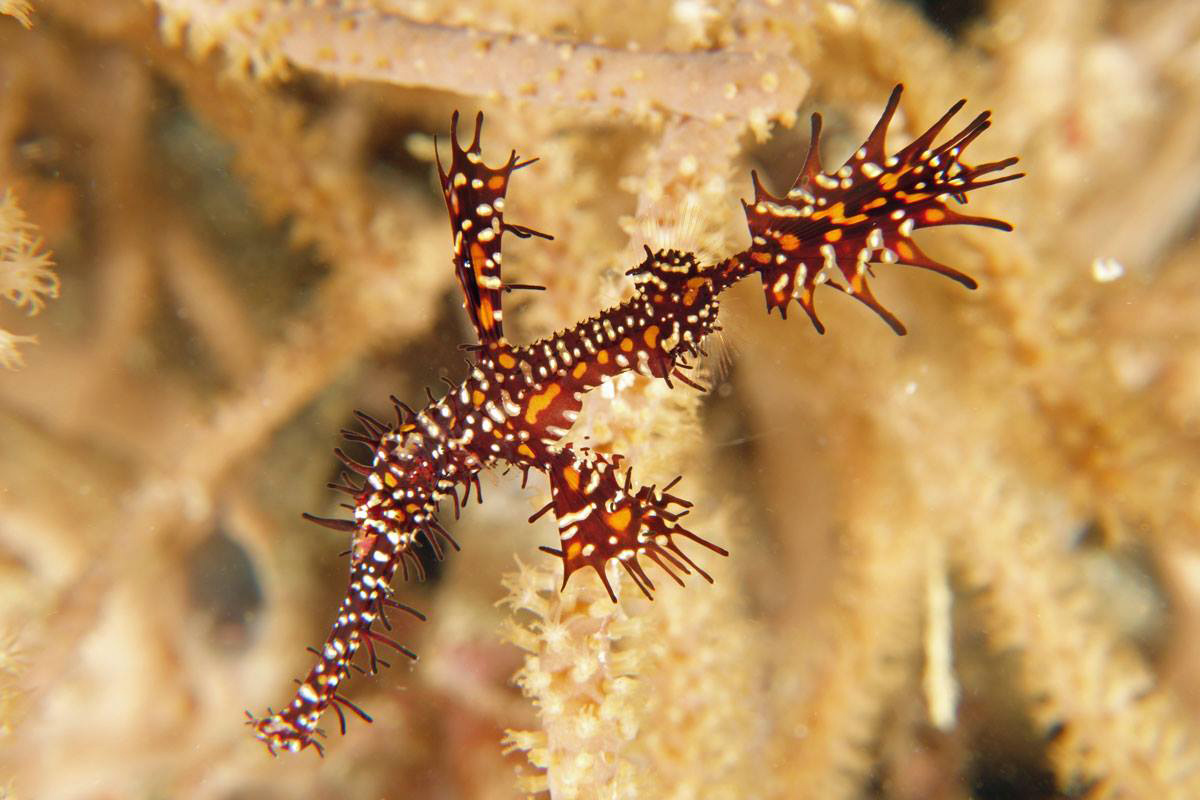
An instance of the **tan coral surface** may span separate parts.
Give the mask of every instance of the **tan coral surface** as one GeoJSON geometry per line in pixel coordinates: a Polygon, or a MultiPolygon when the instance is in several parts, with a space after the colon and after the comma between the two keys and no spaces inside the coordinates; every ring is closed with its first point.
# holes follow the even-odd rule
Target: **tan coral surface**
{"type": "Polygon", "coordinates": [[[671,1],[204,0],[42,0],[1,4],[0,78],[0,180],[54,253],[62,296],[33,319],[4,304],[0,328],[38,337],[19,371],[0,371],[0,796],[24,798],[878,798],[1200,797],[1200,133],[1200,5],[1188,0],[925,3],[956,15],[924,17],[914,4],[860,0],[671,1]],[[356,407],[384,415],[389,392],[418,405],[425,386],[460,377],[468,328],[453,284],[448,233],[431,159],[453,109],[485,111],[484,154],[499,162],[511,148],[543,160],[514,178],[508,217],[556,236],[509,245],[505,275],[549,290],[509,297],[509,335],[527,342],[620,299],[642,245],[691,247],[710,258],[743,248],[751,167],[779,192],[800,168],[811,110],[826,115],[826,163],[838,163],[863,139],[895,82],[907,84],[892,143],[925,127],[961,96],[996,122],[971,150],[974,162],[1020,154],[1027,179],[972,196],[971,212],[1012,220],[1016,233],[950,228],[919,235],[929,253],[977,277],[976,293],[916,270],[879,267],[875,292],[911,329],[900,339],[867,310],[832,291],[818,292],[824,338],[795,309],[786,324],[763,315],[760,288],[742,285],[727,300],[707,364],[711,394],[630,379],[591,396],[572,438],[626,454],[645,483],[685,476],[677,491],[695,502],[689,527],[732,550],[727,560],[700,553],[717,585],[664,586],[652,605],[624,582],[615,606],[589,574],[560,592],[552,522],[524,523],[544,501],[544,481],[497,473],[451,529],[464,548],[398,598],[429,613],[429,622],[394,620],[422,661],[353,682],[350,695],[376,722],[326,720],[328,753],[271,758],[240,723],[242,710],[282,704],[328,626],[345,582],[344,541],[299,520],[300,511],[333,514],[334,438],[356,407]]]}

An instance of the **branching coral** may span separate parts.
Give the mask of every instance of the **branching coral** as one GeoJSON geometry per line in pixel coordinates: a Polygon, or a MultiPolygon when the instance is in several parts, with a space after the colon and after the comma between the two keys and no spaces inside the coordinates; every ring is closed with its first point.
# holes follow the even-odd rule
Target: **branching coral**
{"type": "Polygon", "coordinates": [[[25,3],[0,3],[0,93],[0,172],[41,232],[32,230],[5,193],[0,292],[24,311],[39,310],[60,288],[37,236],[53,247],[66,290],[40,317],[38,357],[0,383],[0,630],[18,630],[23,664],[0,759],[0,782],[24,797],[430,796],[823,797],[959,798],[973,795],[1197,797],[1198,471],[1200,273],[1196,266],[1200,14],[1188,0],[1056,3],[1001,0],[941,31],[907,4],[867,1],[623,2],[231,2],[42,0],[31,31],[25,3]],[[1020,153],[1027,180],[971,201],[971,212],[1012,220],[1015,234],[931,232],[921,246],[980,281],[974,295],[880,266],[876,290],[910,325],[904,340],[834,293],[817,294],[828,335],[764,317],[756,289],[727,303],[709,369],[712,396],[621,380],[590,397],[576,432],[582,444],[630,456],[647,484],[683,475],[695,530],[732,551],[707,562],[717,585],[666,586],[651,605],[622,582],[613,606],[594,577],[578,575],[562,594],[560,564],[535,552],[555,531],[522,523],[544,498],[510,476],[492,481],[452,529],[464,549],[400,597],[431,614],[402,632],[423,658],[415,669],[353,682],[352,698],[376,717],[332,742],[326,759],[271,761],[236,722],[240,709],[275,702],[326,629],[346,579],[337,541],[300,527],[297,514],[334,505],[318,488],[337,471],[329,449],[353,406],[380,413],[389,392],[411,401],[440,376],[458,377],[456,345],[469,334],[457,304],[431,154],[453,111],[486,110],[489,148],[542,157],[513,178],[506,214],[557,238],[505,247],[505,277],[548,287],[505,310],[509,336],[523,341],[565,326],[622,297],[642,244],[688,247],[710,257],[743,248],[750,167],[776,192],[795,176],[807,139],[791,122],[811,109],[825,112],[829,163],[859,144],[895,81],[907,83],[893,138],[922,129],[960,95],[994,114],[978,160],[1020,153]]]}
{"type": "MultiPolygon", "coordinates": [[[[59,280],[53,271],[51,257],[45,250],[43,240],[37,235],[35,227],[26,218],[11,190],[6,190],[0,201],[0,295],[30,315],[36,314],[43,309],[46,300],[58,296],[59,280]]],[[[36,336],[22,336],[0,329],[0,365],[11,370],[24,364],[17,345],[37,342],[36,336]]]]}
{"type": "Polygon", "coordinates": [[[632,119],[678,114],[715,121],[749,119],[763,136],[771,119],[791,114],[806,76],[795,62],[766,51],[642,52],[640,47],[617,48],[586,42],[545,40],[533,31],[493,33],[479,28],[424,23],[366,5],[313,7],[303,3],[262,4],[252,1],[215,5],[184,0],[160,0],[165,34],[170,42],[185,38],[198,56],[220,46],[232,62],[261,77],[284,75],[289,65],[344,80],[368,80],[446,90],[524,104],[543,104],[632,119]]]}

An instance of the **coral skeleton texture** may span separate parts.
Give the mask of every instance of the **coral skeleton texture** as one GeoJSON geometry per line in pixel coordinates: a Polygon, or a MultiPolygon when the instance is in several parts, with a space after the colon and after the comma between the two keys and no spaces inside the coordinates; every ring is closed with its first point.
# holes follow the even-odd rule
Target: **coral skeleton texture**
{"type": "Polygon", "coordinates": [[[0,373],[0,794],[17,797],[926,798],[1200,798],[1200,40],[1200,5],[1188,0],[920,3],[875,0],[425,1],[42,0],[0,4],[0,289],[0,363],[24,369],[0,373]],[[390,393],[419,406],[425,386],[463,377],[458,345],[474,338],[459,303],[433,152],[453,113],[486,112],[489,164],[512,149],[541,161],[512,175],[506,217],[556,238],[508,243],[504,278],[547,288],[509,298],[505,334],[520,344],[557,331],[627,296],[644,245],[694,250],[709,259],[743,249],[751,168],[773,192],[789,186],[807,147],[807,114],[824,113],[826,163],[838,163],[863,141],[893,84],[906,84],[890,141],[910,140],[961,96],[994,125],[971,149],[975,164],[1019,153],[1025,180],[971,196],[969,213],[1010,220],[1014,233],[955,228],[915,236],[932,256],[976,278],[975,293],[901,266],[876,266],[873,290],[909,327],[901,338],[858,303],[819,289],[823,337],[799,314],[766,318],[757,286],[732,290],[702,369],[709,395],[626,375],[589,395],[571,439],[600,453],[625,453],[647,484],[683,475],[692,529],[731,552],[704,561],[716,584],[661,585],[652,603],[614,570],[614,604],[595,575],[580,572],[563,591],[553,522],[524,523],[548,496],[537,476],[484,475],[483,498],[449,528],[463,548],[397,591],[429,620],[391,619],[421,661],[351,682],[346,696],[375,720],[328,721],[327,755],[270,759],[239,717],[276,701],[327,631],[347,578],[342,539],[300,521],[300,511],[337,516],[335,434],[359,407],[382,418],[390,393]]]}

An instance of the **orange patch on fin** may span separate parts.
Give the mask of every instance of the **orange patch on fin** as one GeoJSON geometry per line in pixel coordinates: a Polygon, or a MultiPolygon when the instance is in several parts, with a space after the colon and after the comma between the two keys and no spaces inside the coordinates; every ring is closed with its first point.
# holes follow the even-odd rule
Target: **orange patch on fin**
{"type": "MultiPolygon", "coordinates": [[[[480,325],[485,332],[491,333],[496,327],[493,305],[489,295],[482,295],[479,301],[478,316],[480,325]]],[[[484,276],[487,254],[478,242],[471,242],[469,249],[476,284],[480,285],[484,276]]]]}
{"type": "Polygon", "coordinates": [[[502,175],[496,175],[489,179],[487,184],[488,188],[495,190],[499,190],[505,186],[505,177],[502,175]]]}
{"type": "Polygon", "coordinates": [[[619,533],[623,533],[628,527],[632,518],[632,514],[629,507],[625,507],[611,514],[605,514],[605,521],[611,529],[619,533]]]}
{"type": "Polygon", "coordinates": [[[495,323],[493,307],[489,298],[485,297],[480,300],[479,307],[479,313],[480,323],[484,330],[489,332],[494,329],[495,323]]]}
{"type": "Polygon", "coordinates": [[[570,543],[567,548],[566,557],[568,560],[572,560],[578,557],[582,548],[582,544],[577,541],[570,543]]]}
{"type": "Polygon", "coordinates": [[[848,218],[844,216],[845,206],[844,202],[840,201],[824,210],[812,214],[812,220],[819,220],[827,218],[834,224],[839,225],[857,224],[867,219],[866,215],[860,213],[848,218]]]}
{"type": "Polygon", "coordinates": [[[786,251],[796,250],[800,243],[799,238],[794,235],[789,233],[782,236],[778,240],[781,247],[786,251]]]}
{"type": "Polygon", "coordinates": [[[929,209],[925,211],[924,216],[926,221],[932,223],[940,222],[945,220],[946,216],[944,212],[938,209],[929,209]]]}
{"type": "Polygon", "coordinates": [[[484,403],[486,396],[481,390],[475,389],[472,394],[472,402],[475,407],[479,407],[484,403]]]}
{"type": "Polygon", "coordinates": [[[501,353],[498,360],[502,367],[509,369],[515,367],[516,361],[510,353],[501,353]]]}
{"type": "Polygon", "coordinates": [[[700,287],[709,283],[708,278],[702,278],[696,277],[688,280],[685,285],[687,289],[682,299],[682,303],[686,306],[690,307],[695,303],[700,287]]]}
{"type": "Polygon", "coordinates": [[[634,346],[633,341],[627,337],[622,340],[620,344],[620,348],[622,351],[627,353],[632,351],[634,346]]]}
{"type": "Polygon", "coordinates": [[[581,478],[580,474],[574,467],[567,467],[563,469],[562,474],[564,479],[572,490],[572,491],[576,491],[579,489],[581,478]]]}
{"type": "Polygon", "coordinates": [[[538,416],[542,411],[548,408],[561,391],[561,387],[556,383],[552,383],[541,392],[530,397],[525,415],[525,421],[529,424],[535,424],[538,416]]]}
{"type": "Polygon", "coordinates": [[[658,339],[660,332],[659,326],[655,325],[650,325],[643,334],[643,338],[646,344],[649,348],[654,349],[657,347],[658,339]]]}
{"type": "Polygon", "coordinates": [[[482,274],[482,270],[487,258],[486,253],[480,244],[476,241],[472,241],[469,247],[474,272],[478,276],[482,274]]]}
{"type": "Polygon", "coordinates": [[[596,355],[596,359],[599,364],[604,365],[608,363],[609,357],[606,350],[600,350],[596,355]]]}
{"type": "Polygon", "coordinates": [[[571,375],[576,379],[582,378],[587,371],[587,364],[584,362],[579,362],[574,368],[571,375]]]}
{"type": "Polygon", "coordinates": [[[822,220],[828,218],[835,223],[843,218],[844,204],[841,200],[833,205],[825,209],[816,212],[811,216],[814,221],[822,220]]]}
{"type": "Polygon", "coordinates": [[[841,229],[835,228],[826,233],[824,236],[825,240],[830,243],[835,243],[842,239],[843,233],[841,229]]]}
{"type": "Polygon", "coordinates": [[[537,458],[531,448],[526,444],[521,444],[517,449],[518,453],[526,457],[532,459],[537,458]]]}

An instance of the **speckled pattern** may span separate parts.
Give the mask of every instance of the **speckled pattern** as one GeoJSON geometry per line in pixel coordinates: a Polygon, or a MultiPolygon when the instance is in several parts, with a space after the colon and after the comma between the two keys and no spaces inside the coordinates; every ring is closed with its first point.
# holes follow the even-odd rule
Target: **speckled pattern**
{"type": "Polygon", "coordinates": [[[678,582],[692,573],[712,579],[679,545],[686,539],[724,556],[728,552],[678,524],[692,503],[653,486],[637,486],[620,456],[576,449],[564,441],[580,412],[583,394],[631,370],[649,377],[695,385],[685,372],[717,325],[719,294],[747,276],[761,276],[769,311],[797,300],[821,332],[812,300],[815,287],[826,283],[850,294],[876,311],[900,335],[906,330],[875,298],[867,284],[870,263],[901,263],[940,272],[973,289],[972,279],[925,256],[909,238],[915,228],[959,224],[1011,229],[1002,221],[959,214],[947,206],[971,191],[1021,177],[1018,173],[980,180],[1015,164],[1016,157],[974,167],[960,162],[962,151],[991,124],[986,111],[940,145],[933,142],[965,101],[956,104],[928,130],[895,154],[887,155],[884,139],[902,92],[897,85],[870,137],[838,171],[826,174],[818,157],[820,118],[814,114],[812,139],[801,173],[784,197],[772,197],[755,178],[756,198],[745,206],[752,247],[713,264],[702,264],[692,253],[646,250],[645,260],[627,273],[634,278],[634,295],[565,331],[522,348],[509,343],[503,333],[502,237],[506,231],[527,237],[537,232],[504,221],[504,200],[513,171],[533,162],[519,162],[515,151],[499,169],[484,165],[481,155],[482,116],[477,117],[472,141],[464,148],[457,137],[457,114],[452,122],[451,161],[439,174],[452,226],[454,263],[465,306],[479,339],[470,376],[417,413],[398,401],[395,426],[360,414],[364,430],[346,435],[372,448],[374,461],[365,465],[337,452],[362,485],[346,480],[342,488],[354,498],[354,520],[315,520],[352,535],[350,586],[318,660],[286,709],[250,723],[272,752],[323,746],[314,738],[321,713],[332,705],[345,725],[342,706],[370,719],[339,693],[358,650],[368,649],[370,671],[377,670],[376,644],[385,644],[411,657],[407,648],[372,628],[384,618],[396,570],[421,569],[412,549],[423,542],[441,556],[443,539],[457,546],[435,519],[442,498],[465,502],[481,468],[499,462],[547,474],[551,488],[550,510],[557,519],[562,549],[542,548],[563,559],[564,581],[581,567],[593,568],[616,603],[606,570],[611,560],[623,567],[648,597],[655,587],[639,560],[648,559],[678,582]]]}

